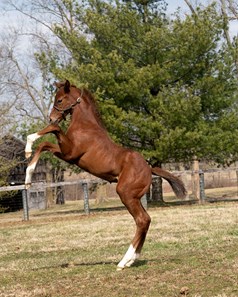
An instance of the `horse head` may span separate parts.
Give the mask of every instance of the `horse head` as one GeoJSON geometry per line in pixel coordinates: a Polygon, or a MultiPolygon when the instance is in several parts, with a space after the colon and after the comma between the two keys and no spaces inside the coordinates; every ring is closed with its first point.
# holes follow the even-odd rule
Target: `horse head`
{"type": "Polygon", "coordinates": [[[67,80],[64,82],[55,83],[56,88],[57,86],[57,91],[55,97],[54,104],[49,117],[51,123],[58,123],[62,120],[65,120],[67,115],[72,113],[74,107],[78,104],[79,104],[82,98],[81,98],[79,89],[78,89],[67,80]]]}

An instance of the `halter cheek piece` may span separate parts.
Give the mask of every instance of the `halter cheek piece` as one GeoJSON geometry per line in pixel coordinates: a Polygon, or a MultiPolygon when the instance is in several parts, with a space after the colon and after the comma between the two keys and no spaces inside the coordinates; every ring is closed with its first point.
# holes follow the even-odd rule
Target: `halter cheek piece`
{"type": "Polygon", "coordinates": [[[80,103],[82,98],[80,97],[79,96],[76,100],[76,102],[71,104],[70,106],[65,108],[66,109],[62,109],[54,105],[53,108],[60,112],[61,113],[64,120],[66,119],[65,115],[65,111],[66,112],[70,110],[78,104],[80,103]]]}

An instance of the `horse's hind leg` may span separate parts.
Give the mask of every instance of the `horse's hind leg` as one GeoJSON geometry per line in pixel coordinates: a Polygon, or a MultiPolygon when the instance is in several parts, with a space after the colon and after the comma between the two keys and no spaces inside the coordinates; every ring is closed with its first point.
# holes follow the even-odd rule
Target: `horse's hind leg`
{"type": "Polygon", "coordinates": [[[150,225],[150,221],[151,221],[150,217],[143,207],[141,203],[140,199],[147,190],[148,186],[144,186],[143,189],[137,188],[137,185],[133,183],[134,187],[130,190],[131,186],[125,187],[124,184],[122,188],[119,182],[117,189],[117,191],[122,201],[134,219],[136,224],[136,232],[134,237],[126,253],[123,258],[119,263],[116,270],[121,270],[126,267],[130,267],[135,261],[135,260],[139,258],[146,236],[148,230],[150,225]]]}
{"type": "Polygon", "coordinates": [[[49,151],[60,157],[61,153],[59,146],[51,143],[49,142],[43,142],[38,146],[34,155],[26,170],[25,184],[26,188],[29,188],[31,184],[32,178],[32,176],[38,161],[40,157],[41,152],[45,151],[49,151]]]}
{"type": "Polygon", "coordinates": [[[134,237],[129,247],[129,248],[123,258],[119,263],[117,267],[118,270],[122,270],[126,267],[130,267],[135,261],[135,260],[139,258],[146,236],[150,223],[151,220],[147,212],[143,208],[139,199],[135,199],[129,206],[125,204],[127,208],[134,218],[136,225],[136,232],[134,237]]]}

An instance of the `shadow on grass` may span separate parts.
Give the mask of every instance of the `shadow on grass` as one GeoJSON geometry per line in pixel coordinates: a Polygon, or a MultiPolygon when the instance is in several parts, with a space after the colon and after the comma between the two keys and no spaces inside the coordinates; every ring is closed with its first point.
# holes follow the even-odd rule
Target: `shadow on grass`
{"type": "MultiPolygon", "coordinates": [[[[63,210],[59,209],[56,210],[52,209],[52,211],[32,214],[35,217],[39,217],[47,215],[48,216],[62,215],[66,215],[75,214],[84,215],[85,213],[84,209],[68,209],[63,210]]],[[[187,201],[182,201],[162,202],[148,202],[148,208],[165,207],[175,206],[184,205],[189,205],[196,204],[199,202],[196,200],[185,200],[187,201]]],[[[100,206],[96,207],[94,206],[90,208],[90,214],[94,214],[102,212],[109,212],[122,211],[127,209],[124,205],[119,205],[117,206],[100,206]]]]}
{"type": "MultiPolygon", "coordinates": [[[[201,203],[199,200],[195,200],[184,200],[174,201],[166,202],[168,201],[162,202],[148,202],[148,207],[151,208],[164,207],[183,206],[197,205],[201,204],[201,203]]],[[[238,202],[238,200],[237,198],[231,199],[233,198],[212,198],[206,197],[205,201],[203,202],[202,203],[203,204],[215,203],[224,202],[238,202]]]]}
{"type": "MultiPolygon", "coordinates": [[[[78,267],[85,267],[104,266],[111,266],[111,265],[115,266],[115,270],[117,267],[118,261],[98,261],[94,262],[89,262],[75,263],[73,262],[65,263],[57,265],[45,266],[37,268],[31,269],[34,271],[44,270],[53,269],[57,269],[61,268],[64,269],[78,267]]],[[[149,261],[150,262],[153,262],[158,260],[156,259],[148,259],[146,260],[138,260],[130,267],[128,268],[135,268],[147,265],[149,261]]]]}
{"type": "MultiPolygon", "coordinates": [[[[148,209],[158,208],[159,207],[164,208],[169,207],[186,206],[197,205],[200,203],[199,201],[194,199],[189,199],[191,200],[177,200],[171,201],[157,202],[159,201],[153,202],[148,201],[148,209]]],[[[62,216],[66,215],[70,215],[77,214],[81,216],[85,216],[85,212],[84,209],[62,209],[62,211],[59,207],[58,209],[53,209],[45,212],[41,212],[32,214],[33,217],[43,217],[47,215],[49,217],[57,216],[62,215],[62,216]]],[[[90,208],[90,215],[106,212],[110,213],[111,212],[117,212],[122,211],[127,209],[124,205],[120,205],[112,206],[102,205],[104,206],[94,206],[90,208]]],[[[204,202],[205,203],[227,202],[238,202],[238,199],[226,199],[222,198],[218,199],[218,198],[213,199],[209,197],[208,196],[204,202]]]]}
{"type": "Polygon", "coordinates": [[[179,201],[175,200],[177,201],[165,202],[167,201],[161,202],[148,202],[148,206],[149,208],[164,207],[180,206],[187,205],[192,205],[200,203],[197,201],[199,200],[177,200],[179,201]]]}
{"type": "MultiPolygon", "coordinates": [[[[38,217],[48,216],[63,215],[67,215],[74,214],[85,215],[85,211],[82,209],[67,210],[63,210],[57,209],[59,210],[53,210],[50,212],[45,213],[45,212],[40,213],[36,213],[31,216],[38,217]]],[[[112,212],[125,210],[127,209],[123,206],[117,206],[113,207],[106,207],[90,208],[90,213],[93,214],[103,212],[112,212]]]]}

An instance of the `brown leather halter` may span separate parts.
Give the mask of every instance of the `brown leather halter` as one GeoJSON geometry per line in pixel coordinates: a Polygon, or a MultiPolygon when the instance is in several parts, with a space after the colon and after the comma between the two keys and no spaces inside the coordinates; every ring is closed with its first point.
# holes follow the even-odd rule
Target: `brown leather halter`
{"type": "Polygon", "coordinates": [[[61,113],[64,120],[66,119],[65,114],[65,112],[69,111],[74,107],[81,102],[82,98],[81,96],[77,98],[75,103],[73,103],[69,106],[64,109],[62,109],[54,105],[53,108],[60,112],[61,113]]]}

